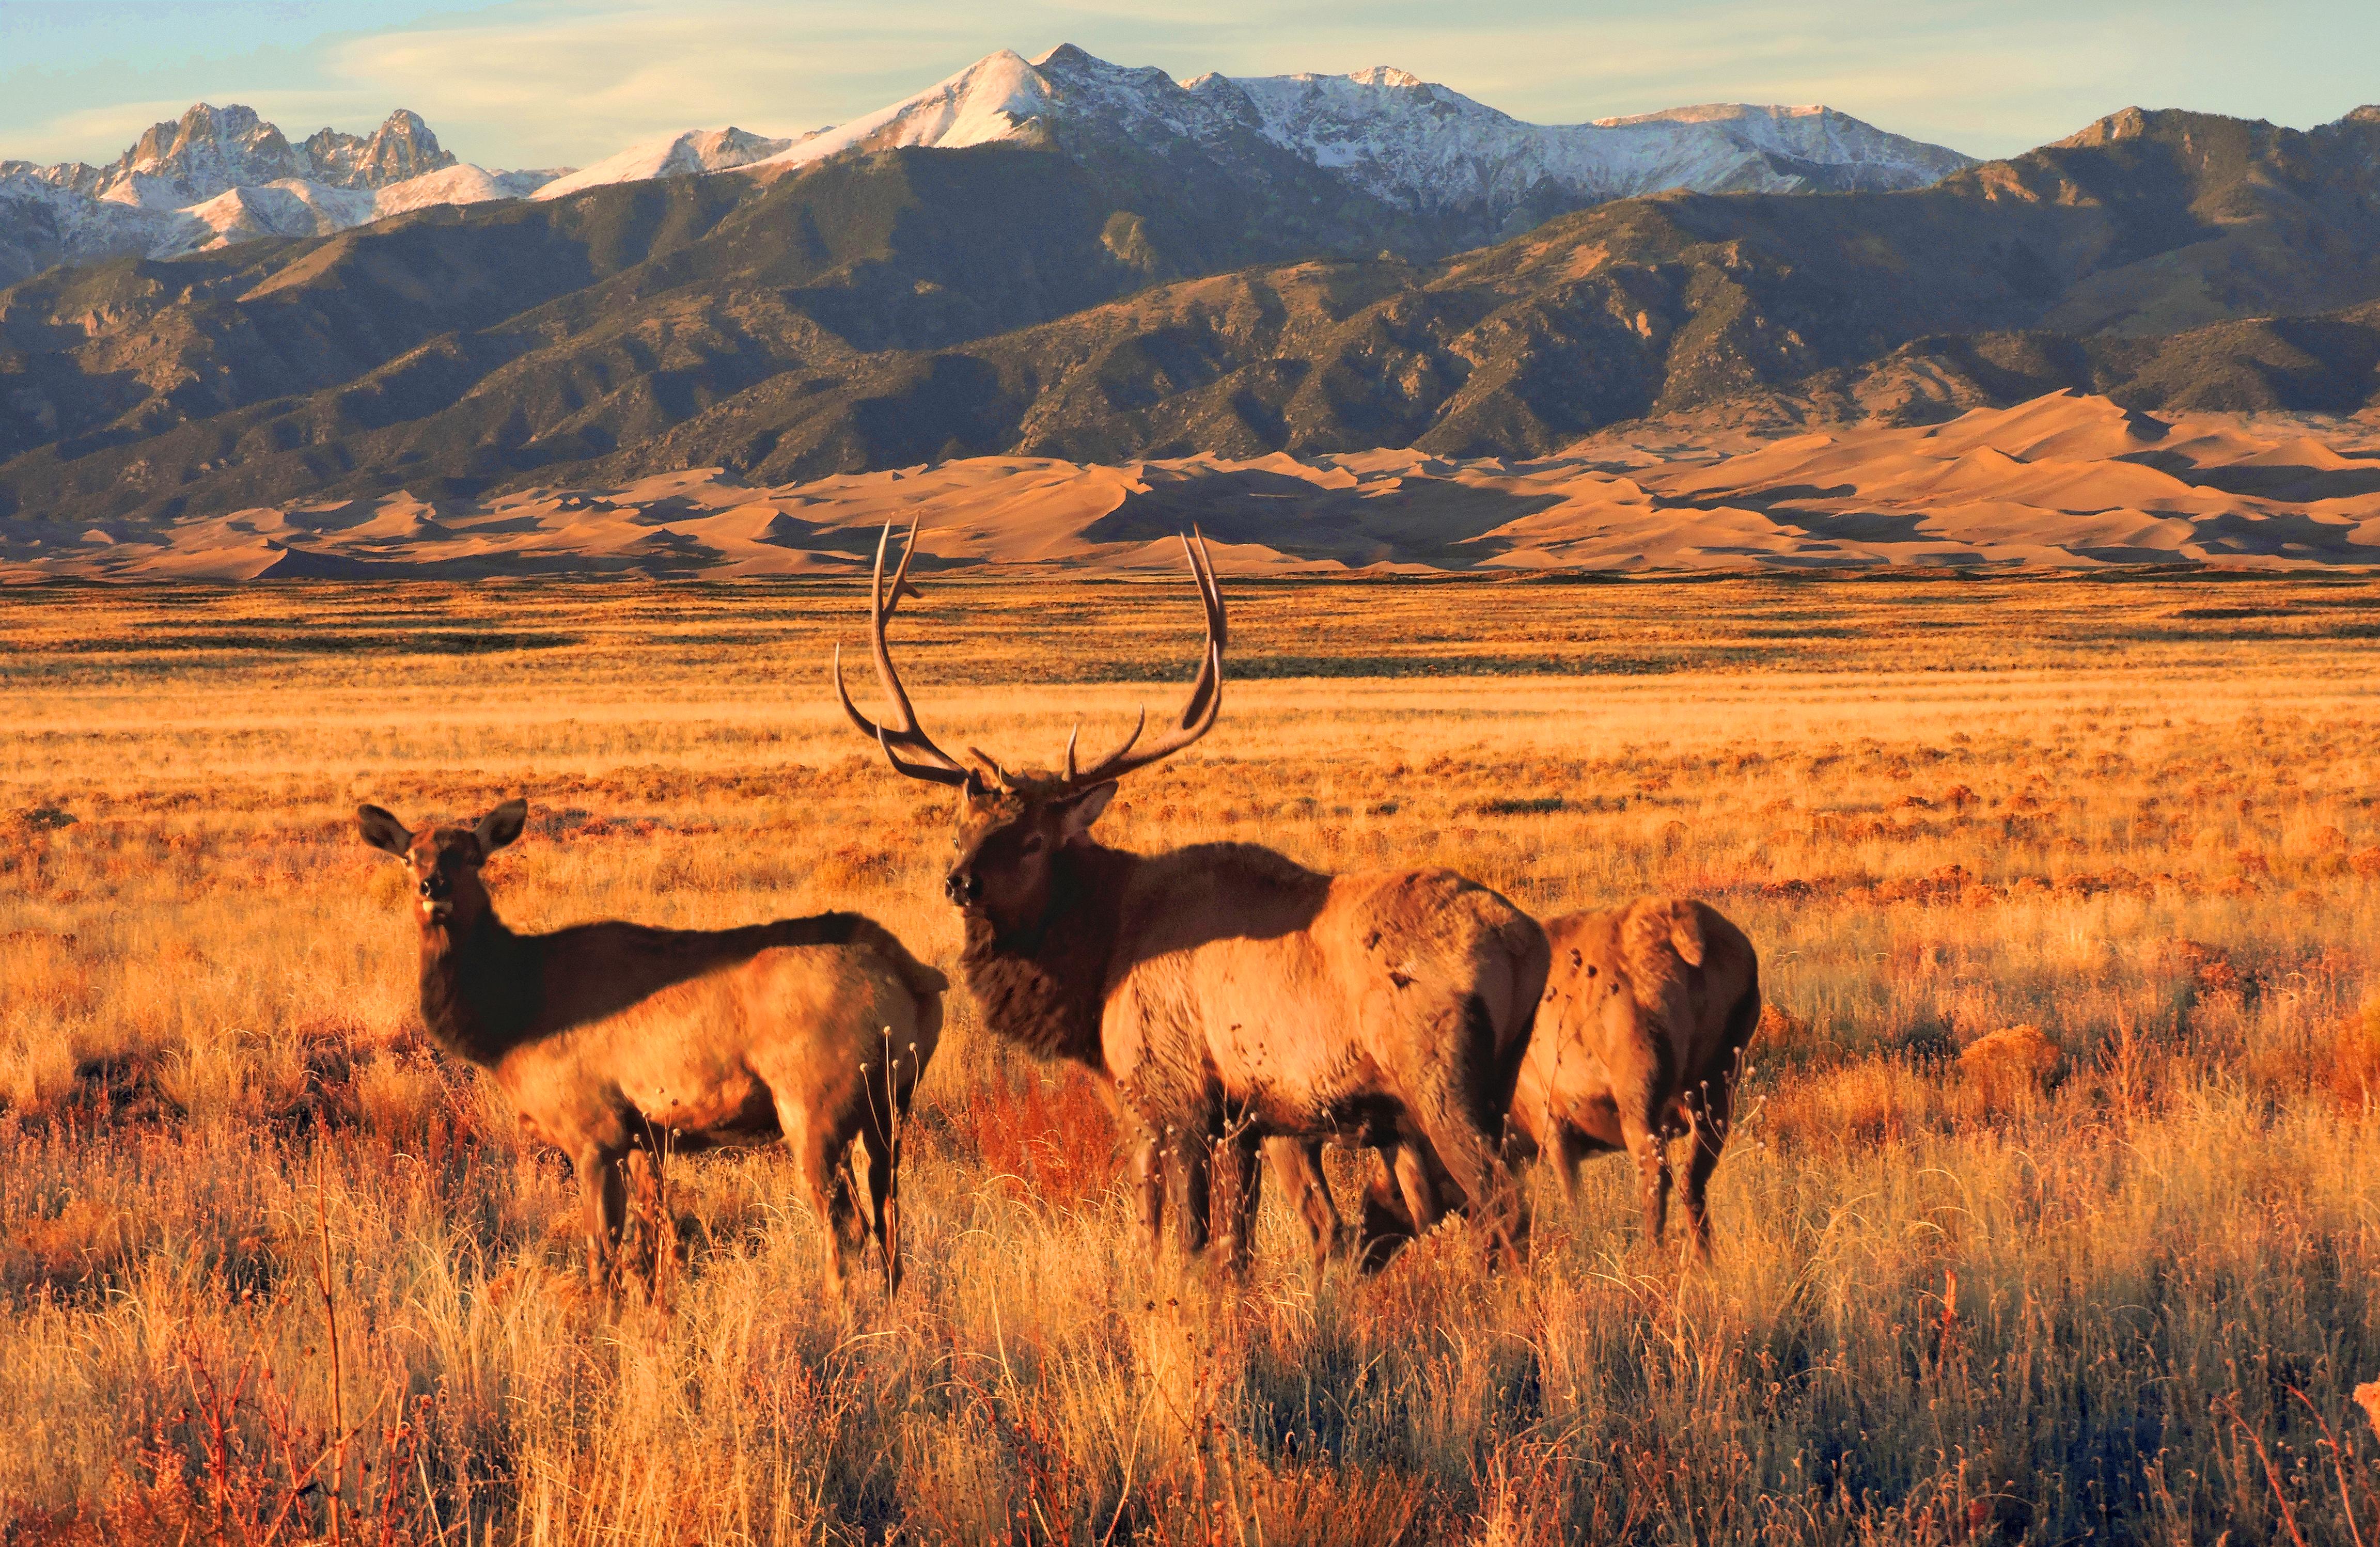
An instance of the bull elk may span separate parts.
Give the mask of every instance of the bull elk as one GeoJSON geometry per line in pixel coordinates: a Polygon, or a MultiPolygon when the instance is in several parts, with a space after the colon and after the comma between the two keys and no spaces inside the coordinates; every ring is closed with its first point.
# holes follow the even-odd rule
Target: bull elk
{"type": "MultiPolygon", "coordinates": [[[[962,973],[992,1032],[1043,1057],[1075,1060],[1100,1078],[1127,1132],[1141,1222],[1154,1246],[1162,1237],[1169,1172],[1176,1190],[1175,1235],[1188,1253],[1208,1244],[1210,1147],[1226,1140],[1251,1198],[1259,1142],[1280,1158],[1325,1135],[1429,1153],[1510,1256],[1517,1205],[1497,1152],[1502,1123],[1549,961],[1544,931],[1499,894],[1443,869],[1324,876],[1250,843],[1206,843],[1148,856],[1105,846],[1091,832],[1125,776],[1190,746],[1217,722],[1227,620],[1203,541],[1183,540],[1206,610],[1207,645],[1187,704],[1172,730],[1144,742],[1148,717],[1109,755],[1083,763],[1070,736],[1062,771],[1013,770],[970,747],[971,764],[946,754],[921,730],[885,638],[915,554],[915,525],[889,587],[884,574],[890,526],[879,542],[871,600],[871,651],[890,717],[880,726],[852,703],[836,653],[832,681],[845,714],[901,774],[957,791],[956,859],[944,886],[964,916],[962,973]]],[[[1227,1252],[1236,1266],[1249,1246],[1244,1223],[1230,1232],[1227,1252]]],[[[1320,1263],[1337,1231],[1312,1218],[1320,1263]]],[[[1415,1213],[1435,1216],[1435,1196],[1413,1199],[1415,1213]]]]}
{"type": "MultiPolygon", "coordinates": [[[[1726,1144],[1737,1077],[1762,1009],[1756,950],[1723,914],[1700,901],[1645,897],[1617,912],[1574,913],[1547,923],[1554,962],[1512,1104],[1505,1153],[1516,1164],[1549,1154],[1566,1198],[1575,1202],[1578,1169],[1589,1154],[1624,1150],[1635,1161],[1646,1241],[1662,1239],[1672,1184],[1666,1141],[1689,1134],[1694,1144],[1682,1191],[1696,1255],[1707,1255],[1711,1238],[1705,1193],[1726,1144]]],[[[1417,1228],[1397,1194],[1376,1178],[1365,1201],[1359,1255],[1369,1263],[1383,1258],[1417,1228]]],[[[1327,1192],[1309,1202],[1307,1192],[1323,1189],[1315,1148],[1274,1166],[1301,1217],[1336,1223],[1327,1192]]]]}
{"type": "Polygon", "coordinates": [[[844,1163],[855,1139],[864,1147],[873,1218],[867,1222],[897,1292],[895,1127],[938,1041],[946,979],[868,917],[843,912],[718,931],[674,930],[603,921],[536,935],[515,934],[497,916],[480,874],[489,857],[522,834],[528,806],[514,799],[471,825],[410,832],[386,809],[363,804],[357,815],[364,841],[405,862],[414,881],[420,937],[419,997],[424,1027],[445,1051],[489,1070],[514,1104],[529,1136],[569,1155],[580,1183],[591,1269],[600,1277],[616,1250],[625,1221],[624,1161],[633,1149],[682,1152],[783,1138],[794,1154],[805,1190],[830,1239],[825,1271],[829,1291],[841,1291],[845,1254],[862,1234],[844,1163]]]}

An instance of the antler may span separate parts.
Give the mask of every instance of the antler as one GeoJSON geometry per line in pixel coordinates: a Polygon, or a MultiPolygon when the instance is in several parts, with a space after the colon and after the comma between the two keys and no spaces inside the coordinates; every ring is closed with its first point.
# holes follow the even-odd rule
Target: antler
{"type": "Polygon", "coordinates": [[[841,705],[857,730],[878,742],[894,769],[908,777],[942,784],[981,787],[980,776],[938,748],[918,726],[913,707],[892,664],[886,641],[886,628],[904,595],[920,594],[905,580],[915,550],[916,517],[888,593],[884,584],[884,562],[892,528],[888,521],[880,538],[871,586],[871,645],[879,681],[892,707],[893,725],[881,727],[861,715],[850,697],[841,670],[839,642],[835,651],[832,674],[841,705]],[[902,750],[930,761],[904,761],[902,750]]]}
{"type": "Polygon", "coordinates": [[[1220,711],[1220,659],[1227,639],[1227,624],[1220,595],[1201,535],[1196,527],[1182,538],[1206,609],[1207,637],[1200,671],[1175,729],[1148,746],[1137,746],[1148,719],[1145,707],[1134,730],[1117,748],[1085,769],[1077,767],[1075,753],[1079,726],[1069,735],[1062,782],[1069,788],[1086,788],[1115,779],[1162,759],[1197,741],[1212,728],[1220,711]]]}

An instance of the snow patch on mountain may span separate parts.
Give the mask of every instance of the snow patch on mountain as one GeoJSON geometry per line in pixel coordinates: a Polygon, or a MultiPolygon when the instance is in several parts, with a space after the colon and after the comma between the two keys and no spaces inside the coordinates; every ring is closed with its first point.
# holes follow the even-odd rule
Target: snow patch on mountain
{"type": "Polygon", "coordinates": [[[376,189],[370,219],[379,219],[413,210],[439,205],[463,205],[531,197],[569,174],[568,169],[543,169],[492,171],[465,163],[376,189]]]}
{"type": "Polygon", "coordinates": [[[532,197],[549,200],[596,187],[669,176],[707,174],[741,167],[770,159],[796,143],[792,139],[762,137],[733,127],[711,130],[692,130],[637,146],[545,184],[532,197]]]}

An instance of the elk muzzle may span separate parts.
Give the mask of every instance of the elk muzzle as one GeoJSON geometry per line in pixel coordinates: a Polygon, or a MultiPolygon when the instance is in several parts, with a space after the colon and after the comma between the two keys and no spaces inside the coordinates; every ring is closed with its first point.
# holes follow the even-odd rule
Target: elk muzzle
{"type": "Polygon", "coordinates": [[[421,911],[426,918],[435,921],[448,916],[453,912],[452,884],[443,872],[434,870],[420,879],[418,888],[421,911]]]}
{"type": "Polygon", "coordinates": [[[964,909],[979,903],[982,894],[982,884],[980,878],[970,865],[953,870],[946,878],[945,886],[946,895],[953,904],[964,909]]]}

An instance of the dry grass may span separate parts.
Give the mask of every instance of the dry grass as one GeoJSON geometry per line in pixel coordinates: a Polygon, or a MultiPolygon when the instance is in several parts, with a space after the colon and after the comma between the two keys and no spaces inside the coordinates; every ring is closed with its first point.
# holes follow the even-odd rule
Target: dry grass
{"type": "MultiPolygon", "coordinates": [[[[2358,1386],[2380,1377],[2380,989],[2365,949],[2380,919],[2380,732],[2352,621],[2370,582],[1819,584],[1231,587],[1238,674],[1220,731],[1180,763],[1139,777],[1106,823],[1128,845],[1256,838],[1316,864],[1453,864],[1548,914],[1661,888],[1709,897],[1760,944],[1770,998],[1735,1144],[1713,1188],[1720,1259],[1696,1272],[1637,1245],[1621,1168],[1594,1166],[1575,1214],[1541,1183],[1532,1265],[1492,1277],[1459,1231],[1421,1243],[1376,1281],[1305,1285],[1287,1221],[1269,1203],[1257,1273],[1242,1289],[1149,1263],[1130,1229],[1104,1114],[1084,1080],[1007,1058],[956,1010],[908,1142],[912,1287],[896,1306],[816,1300],[818,1235],[772,1154],[678,1164],[645,1210],[646,1287],[615,1311],[579,1292],[565,1173],[520,1143],[499,1097],[417,1042],[402,889],[347,825],[358,797],[420,817],[528,793],[536,820],[491,876],[509,918],[532,928],[604,913],[696,925],[857,905],[949,966],[956,922],[936,900],[945,812],[857,750],[820,689],[822,640],[856,637],[848,587],[14,592],[0,599],[0,1541],[288,1541],[322,1536],[334,1487],[351,1541],[2073,1541],[2380,1542],[2380,1453],[2358,1386]],[[339,1311],[346,1465],[336,1467],[325,1295],[339,1311]],[[1298,670],[1354,659],[1373,674],[1319,683],[1298,670]]],[[[1094,741],[1175,691],[1106,682],[1156,661],[1187,670],[1196,608],[1171,589],[939,578],[915,613],[915,683],[939,731],[1049,758],[1079,707],[1094,741]]]]}

